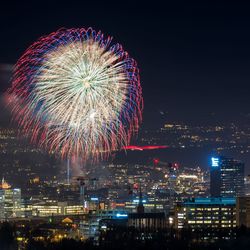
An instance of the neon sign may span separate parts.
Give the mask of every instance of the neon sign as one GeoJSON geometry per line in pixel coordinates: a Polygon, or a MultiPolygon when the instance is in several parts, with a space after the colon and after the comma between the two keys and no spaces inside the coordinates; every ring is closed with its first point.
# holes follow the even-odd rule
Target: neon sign
{"type": "Polygon", "coordinates": [[[212,165],[211,163],[212,167],[218,167],[219,165],[219,158],[217,157],[212,157],[211,160],[212,165]]]}

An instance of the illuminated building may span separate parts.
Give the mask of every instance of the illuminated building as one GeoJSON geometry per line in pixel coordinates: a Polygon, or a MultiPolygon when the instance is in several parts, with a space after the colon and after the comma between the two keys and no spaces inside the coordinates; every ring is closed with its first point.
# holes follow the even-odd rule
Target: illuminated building
{"type": "Polygon", "coordinates": [[[210,192],[212,197],[229,197],[244,196],[244,164],[238,161],[231,158],[219,157],[211,157],[210,184],[210,192]]]}
{"type": "Polygon", "coordinates": [[[104,211],[92,211],[84,216],[82,221],[80,223],[80,229],[81,233],[86,239],[92,237],[98,237],[99,229],[104,230],[108,229],[107,228],[107,224],[110,221],[118,220],[123,219],[127,219],[128,215],[125,211],[121,210],[108,210],[104,211]]]}
{"type": "MultiPolygon", "coordinates": [[[[164,210],[164,206],[154,198],[150,199],[148,199],[148,201],[145,199],[142,200],[143,205],[145,212],[151,212],[155,211],[162,212],[164,210]]],[[[137,207],[139,202],[139,199],[137,198],[131,201],[125,202],[125,210],[129,211],[130,212],[135,212],[137,211],[137,207]]]]}
{"type": "Polygon", "coordinates": [[[2,185],[0,191],[0,219],[7,219],[11,218],[20,217],[21,216],[20,212],[21,208],[21,189],[17,188],[11,189],[9,185],[6,184],[6,185],[2,183],[2,185]]]}
{"type": "Polygon", "coordinates": [[[221,178],[221,174],[219,164],[219,158],[217,157],[212,157],[211,160],[210,177],[210,191],[211,197],[218,197],[220,196],[221,178]]]}
{"type": "Polygon", "coordinates": [[[221,195],[222,197],[243,196],[244,194],[244,164],[240,162],[233,159],[226,158],[222,158],[221,163],[221,195]]]}
{"type": "Polygon", "coordinates": [[[127,214],[124,212],[119,212],[121,213],[116,213],[116,215],[111,218],[105,218],[103,217],[99,224],[100,228],[101,231],[105,231],[108,228],[112,228],[117,226],[132,227],[133,227],[139,230],[153,231],[166,228],[169,224],[167,219],[166,218],[165,213],[135,213],[127,214]]]}
{"type": "Polygon", "coordinates": [[[175,208],[174,224],[176,229],[190,228],[194,231],[199,231],[205,232],[211,230],[220,230],[225,229],[230,230],[236,227],[236,198],[194,198],[182,203],[177,204],[175,208]]]}
{"type": "Polygon", "coordinates": [[[6,182],[4,178],[2,178],[2,183],[1,181],[0,188],[3,189],[7,189],[11,188],[11,185],[10,185],[6,182]]]}
{"type": "Polygon", "coordinates": [[[75,215],[84,214],[85,212],[84,207],[81,205],[68,205],[67,202],[58,202],[54,203],[49,203],[39,204],[35,204],[31,206],[32,212],[32,216],[45,217],[61,215],[75,215]]]}
{"type": "Polygon", "coordinates": [[[137,208],[137,213],[132,213],[128,215],[128,226],[137,228],[140,230],[153,230],[162,229],[166,227],[166,224],[165,213],[145,213],[144,205],[142,196],[141,185],[140,187],[140,193],[137,208]]]}
{"type": "Polygon", "coordinates": [[[134,227],[139,229],[152,230],[163,229],[167,227],[167,220],[165,216],[165,213],[133,213],[128,215],[128,226],[130,227],[134,227]]]}
{"type": "Polygon", "coordinates": [[[245,178],[245,194],[246,196],[250,196],[250,175],[247,175],[245,178]]]}
{"type": "MultiPolygon", "coordinates": [[[[59,202],[55,200],[48,200],[45,202],[41,202],[33,204],[26,204],[26,206],[22,211],[24,215],[29,211],[29,212],[32,216],[41,217],[57,216],[66,215],[81,215],[85,214],[90,210],[97,210],[102,208],[101,203],[99,207],[99,199],[96,197],[90,197],[90,199],[86,200],[85,200],[83,205],[79,205],[78,203],[66,202],[59,202]]],[[[28,217],[30,216],[22,216],[24,217],[28,217]]]]}
{"type": "Polygon", "coordinates": [[[239,197],[237,198],[236,209],[236,216],[237,226],[239,227],[244,226],[248,228],[250,228],[250,197],[248,196],[244,197],[239,197]]]}

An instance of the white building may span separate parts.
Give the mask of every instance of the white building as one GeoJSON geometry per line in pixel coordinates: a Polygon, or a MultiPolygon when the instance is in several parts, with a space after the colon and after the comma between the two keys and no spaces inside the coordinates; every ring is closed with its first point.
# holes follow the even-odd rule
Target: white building
{"type": "Polygon", "coordinates": [[[10,185],[3,179],[2,178],[2,182],[0,186],[0,219],[7,219],[11,218],[20,217],[21,215],[21,189],[17,188],[12,189],[10,185]]]}

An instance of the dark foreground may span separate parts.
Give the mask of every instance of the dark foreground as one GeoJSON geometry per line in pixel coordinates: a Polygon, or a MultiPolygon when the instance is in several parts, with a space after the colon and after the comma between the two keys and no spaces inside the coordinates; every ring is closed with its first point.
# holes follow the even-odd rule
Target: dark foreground
{"type": "MultiPolygon", "coordinates": [[[[151,232],[146,232],[138,231],[132,228],[124,228],[120,227],[114,228],[112,230],[100,233],[99,241],[92,239],[85,241],[70,239],[62,239],[61,241],[53,242],[45,239],[41,240],[37,239],[35,232],[30,231],[26,233],[29,235],[24,242],[19,240],[14,227],[7,223],[2,223],[0,230],[0,250],[70,250],[138,250],[142,249],[149,250],[167,250],[186,249],[195,250],[202,249],[200,250],[216,249],[225,250],[229,249],[246,250],[250,250],[250,230],[242,227],[232,232],[232,236],[231,239],[223,239],[215,240],[210,238],[203,240],[204,234],[194,233],[188,230],[183,231],[177,234],[174,230],[151,232]]],[[[223,234],[218,233],[219,238],[224,238],[223,234]]]]}

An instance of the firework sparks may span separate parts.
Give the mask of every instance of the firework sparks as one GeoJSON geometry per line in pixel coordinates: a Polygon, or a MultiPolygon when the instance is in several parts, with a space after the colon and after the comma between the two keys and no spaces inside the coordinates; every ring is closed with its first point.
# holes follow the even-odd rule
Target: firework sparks
{"type": "Polygon", "coordinates": [[[29,48],[19,60],[15,67],[12,86],[8,91],[9,96],[8,101],[12,109],[15,118],[20,126],[22,133],[31,134],[31,140],[66,159],[76,155],[85,161],[89,160],[94,161],[108,156],[111,151],[120,149],[128,145],[132,134],[137,131],[141,120],[142,100],[139,72],[136,62],[125,52],[119,44],[111,45],[111,38],[104,39],[103,33],[88,29],[63,29],[41,38],[29,48]]]}

